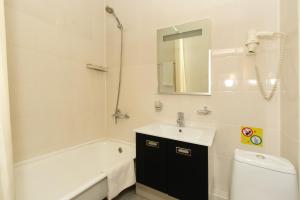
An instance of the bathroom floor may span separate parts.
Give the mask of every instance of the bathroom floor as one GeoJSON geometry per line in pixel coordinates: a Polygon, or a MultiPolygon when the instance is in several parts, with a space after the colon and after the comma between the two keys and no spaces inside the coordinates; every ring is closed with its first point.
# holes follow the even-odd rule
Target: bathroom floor
{"type": "Polygon", "coordinates": [[[130,189],[123,192],[117,197],[113,200],[148,200],[144,198],[139,196],[135,193],[135,188],[131,189],[130,189]]]}

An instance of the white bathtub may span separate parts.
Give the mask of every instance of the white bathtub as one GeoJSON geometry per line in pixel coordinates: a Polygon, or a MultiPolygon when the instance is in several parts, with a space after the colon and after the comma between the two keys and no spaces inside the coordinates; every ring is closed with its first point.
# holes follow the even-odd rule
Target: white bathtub
{"type": "Polygon", "coordinates": [[[43,156],[20,163],[15,166],[16,200],[58,200],[83,199],[87,200],[92,199],[98,199],[105,198],[107,194],[106,171],[111,167],[123,159],[135,159],[135,146],[129,144],[113,140],[99,140],[88,143],[43,156]],[[120,147],[122,149],[122,153],[118,152],[120,147]]]}

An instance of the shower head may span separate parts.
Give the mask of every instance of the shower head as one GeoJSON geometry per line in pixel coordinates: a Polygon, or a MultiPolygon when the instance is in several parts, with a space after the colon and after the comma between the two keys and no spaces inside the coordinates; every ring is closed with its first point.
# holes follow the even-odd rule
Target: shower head
{"type": "Polygon", "coordinates": [[[114,12],[113,8],[112,8],[108,6],[107,5],[105,9],[106,11],[106,12],[110,13],[108,14],[113,14],[114,12]]]}
{"type": "Polygon", "coordinates": [[[117,27],[121,30],[123,29],[123,26],[120,21],[116,14],[115,15],[114,9],[108,6],[107,5],[105,9],[106,11],[106,12],[113,15],[116,20],[118,24],[117,23],[117,27]]]}

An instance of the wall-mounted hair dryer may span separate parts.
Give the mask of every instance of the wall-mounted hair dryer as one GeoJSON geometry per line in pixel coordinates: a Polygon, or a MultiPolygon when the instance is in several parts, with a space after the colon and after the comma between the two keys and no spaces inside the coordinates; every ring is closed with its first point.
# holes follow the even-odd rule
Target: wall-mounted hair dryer
{"type": "Polygon", "coordinates": [[[273,32],[265,31],[257,32],[257,31],[253,29],[248,32],[248,39],[245,45],[246,45],[247,49],[247,53],[248,55],[252,55],[256,53],[256,50],[260,43],[259,40],[262,39],[271,39],[276,35],[286,35],[283,33],[277,32],[273,32]]]}
{"type": "Polygon", "coordinates": [[[285,33],[277,32],[270,32],[266,31],[258,32],[255,30],[250,30],[248,33],[248,39],[245,45],[246,45],[246,51],[248,56],[255,55],[256,55],[256,50],[260,43],[259,41],[263,39],[278,39],[274,37],[277,35],[280,41],[279,48],[278,69],[276,77],[276,81],[273,85],[269,94],[267,94],[267,92],[264,88],[263,80],[261,79],[258,67],[255,62],[255,69],[257,80],[258,85],[260,89],[261,93],[265,100],[270,101],[274,95],[277,87],[280,76],[281,67],[282,67],[284,59],[285,43],[286,35],[285,33]]]}

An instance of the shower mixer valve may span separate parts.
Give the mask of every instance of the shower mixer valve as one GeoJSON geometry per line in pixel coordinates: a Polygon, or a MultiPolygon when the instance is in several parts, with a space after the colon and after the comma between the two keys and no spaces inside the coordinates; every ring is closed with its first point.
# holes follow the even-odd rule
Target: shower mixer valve
{"type": "Polygon", "coordinates": [[[121,113],[123,112],[119,109],[117,109],[117,110],[112,116],[116,119],[128,119],[131,117],[126,113],[121,113]]]}

